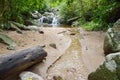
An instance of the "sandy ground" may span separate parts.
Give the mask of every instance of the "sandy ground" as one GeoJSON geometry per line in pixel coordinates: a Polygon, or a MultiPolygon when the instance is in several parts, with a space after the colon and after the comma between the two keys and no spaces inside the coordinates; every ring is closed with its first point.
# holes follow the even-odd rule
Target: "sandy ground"
{"type": "Polygon", "coordinates": [[[92,72],[96,70],[96,68],[98,68],[101,63],[102,65],[102,61],[103,62],[105,57],[104,56],[103,46],[104,42],[105,32],[100,31],[94,32],[96,31],[85,31],[84,29],[80,28],[79,30],[81,37],[80,41],[82,48],[82,58],[84,62],[85,66],[86,65],[88,70],[90,71],[88,72],[92,72]]]}
{"type": "Polygon", "coordinates": [[[24,49],[34,46],[40,45],[41,46],[45,45],[44,51],[45,49],[48,53],[48,57],[47,55],[46,60],[42,63],[40,63],[30,69],[32,71],[40,75],[46,80],[52,80],[53,76],[60,76],[64,79],[69,80],[87,80],[87,77],[89,73],[96,70],[96,69],[104,60],[103,48],[104,32],[91,32],[85,31],[82,29],[81,28],[73,30],[74,29],[66,28],[43,28],[44,34],[41,34],[37,31],[24,31],[24,33],[23,34],[19,34],[14,31],[9,31],[3,32],[13,38],[18,44],[18,46],[16,50],[9,50],[5,49],[8,47],[5,44],[1,43],[0,44],[0,54],[4,54],[13,52],[24,49]],[[57,49],[54,48],[49,45],[49,44],[53,43],[56,44],[57,49]]]}

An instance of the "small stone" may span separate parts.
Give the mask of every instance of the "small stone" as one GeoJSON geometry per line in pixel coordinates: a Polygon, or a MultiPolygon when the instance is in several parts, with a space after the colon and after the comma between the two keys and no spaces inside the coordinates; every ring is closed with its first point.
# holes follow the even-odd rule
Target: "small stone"
{"type": "Polygon", "coordinates": [[[47,46],[45,45],[40,46],[43,48],[47,46]]]}
{"type": "Polygon", "coordinates": [[[75,35],[77,33],[70,33],[70,35],[75,35]]]}
{"type": "Polygon", "coordinates": [[[53,76],[53,80],[63,80],[61,76],[53,76]]]}
{"type": "Polygon", "coordinates": [[[56,44],[55,43],[52,43],[48,45],[52,47],[56,49],[57,49],[56,44]]]}
{"type": "Polygon", "coordinates": [[[43,33],[45,32],[40,30],[39,33],[41,34],[45,34],[43,33]]]}
{"type": "Polygon", "coordinates": [[[33,41],[36,41],[34,38],[33,41]]]}
{"type": "Polygon", "coordinates": [[[17,44],[15,43],[13,43],[6,48],[9,50],[15,50],[17,46],[17,44]]]}

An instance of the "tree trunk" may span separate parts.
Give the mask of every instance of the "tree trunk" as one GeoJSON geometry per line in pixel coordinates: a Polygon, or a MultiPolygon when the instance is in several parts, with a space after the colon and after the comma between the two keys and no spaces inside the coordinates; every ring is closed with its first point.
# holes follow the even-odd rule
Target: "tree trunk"
{"type": "Polygon", "coordinates": [[[9,54],[4,56],[0,56],[0,80],[14,80],[13,77],[17,74],[18,74],[22,71],[37,63],[38,63],[44,59],[47,55],[47,52],[43,50],[40,46],[35,46],[37,47],[34,47],[20,51],[16,52],[12,54],[9,54]]]}

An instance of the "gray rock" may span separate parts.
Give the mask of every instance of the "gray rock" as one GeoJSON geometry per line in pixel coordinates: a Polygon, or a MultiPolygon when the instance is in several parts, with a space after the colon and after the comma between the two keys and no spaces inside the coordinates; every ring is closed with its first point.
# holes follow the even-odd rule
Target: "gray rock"
{"type": "Polygon", "coordinates": [[[44,31],[41,30],[37,31],[41,34],[44,34],[44,31]]]}
{"type": "Polygon", "coordinates": [[[119,52],[120,50],[120,19],[114,24],[113,28],[109,28],[106,34],[104,42],[104,51],[106,55],[110,53],[117,52],[119,52]]]}
{"type": "Polygon", "coordinates": [[[48,12],[46,12],[43,14],[44,18],[43,23],[46,23],[51,24],[54,16],[54,13],[48,12]]]}
{"type": "Polygon", "coordinates": [[[0,33],[0,39],[1,41],[0,42],[3,42],[8,45],[7,49],[11,50],[15,50],[17,46],[17,44],[13,39],[8,36],[4,34],[0,33]]]}
{"type": "Polygon", "coordinates": [[[101,65],[100,66],[96,71],[91,73],[88,77],[88,80],[120,80],[120,52],[116,53],[114,53],[107,55],[103,64],[101,65]]]}
{"type": "Polygon", "coordinates": [[[55,49],[57,49],[56,44],[55,43],[52,43],[48,45],[55,49]]]}
{"type": "Polygon", "coordinates": [[[19,75],[21,79],[22,80],[44,80],[42,77],[37,74],[33,73],[34,72],[25,71],[23,72],[19,75]]]}
{"type": "Polygon", "coordinates": [[[31,14],[33,19],[38,19],[42,16],[41,15],[38,11],[35,11],[35,12],[31,14]]]}

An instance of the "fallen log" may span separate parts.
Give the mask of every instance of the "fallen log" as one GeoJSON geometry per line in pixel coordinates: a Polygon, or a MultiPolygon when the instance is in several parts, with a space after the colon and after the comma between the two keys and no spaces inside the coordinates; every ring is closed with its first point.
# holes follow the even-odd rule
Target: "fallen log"
{"type": "Polygon", "coordinates": [[[34,47],[20,51],[16,52],[12,54],[9,54],[4,56],[0,56],[0,80],[14,80],[13,77],[15,75],[26,69],[35,64],[40,62],[47,56],[47,52],[43,50],[40,46],[35,46],[37,47],[34,47]]]}
{"type": "Polygon", "coordinates": [[[73,22],[79,19],[81,17],[74,17],[69,19],[68,18],[67,23],[71,25],[72,23],[73,22]]]}

